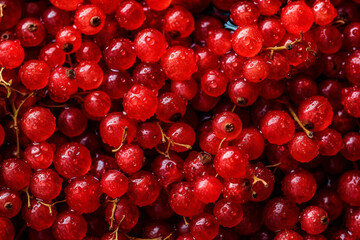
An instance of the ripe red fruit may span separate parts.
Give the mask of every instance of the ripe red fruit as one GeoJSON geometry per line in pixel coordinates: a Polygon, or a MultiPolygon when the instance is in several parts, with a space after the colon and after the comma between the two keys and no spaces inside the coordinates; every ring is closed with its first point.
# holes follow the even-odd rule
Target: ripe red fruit
{"type": "Polygon", "coordinates": [[[337,187],[337,191],[342,200],[352,206],[360,206],[360,191],[358,191],[360,183],[360,172],[357,170],[352,170],[344,173],[340,178],[337,187]]]}
{"type": "MultiPolygon", "coordinates": [[[[137,223],[139,218],[139,211],[136,205],[131,201],[126,198],[122,197],[116,204],[114,216],[114,225],[113,227],[116,228],[118,224],[120,224],[119,228],[123,230],[129,230],[133,228],[137,223]],[[123,218],[124,214],[127,217],[123,218]]],[[[109,218],[113,217],[112,215],[113,211],[113,203],[109,203],[111,204],[108,204],[105,210],[105,217],[109,224],[113,221],[109,218]]]]}
{"type": "Polygon", "coordinates": [[[4,217],[0,217],[0,223],[2,227],[0,231],[0,238],[5,240],[6,239],[14,239],[15,235],[15,231],[14,226],[10,220],[8,218],[4,217]]]}
{"type": "Polygon", "coordinates": [[[246,57],[253,57],[259,53],[262,47],[263,43],[263,38],[261,34],[261,33],[256,26],[244,26],[246,27],[239,28],[235,31],[232,37],[232,46],[235,52],[241,56],[246,57]]]}
{"type": "Polygon", "coordinates": [[[121,2],[117,10],[115,15],[116,19],[121,27],[127,30],[133,30],[137,29],[142,25],[146,18],[142,7],[141,4],[133,0],[126,0],[121,2]]]}
{"type": "Polygon", "coordinates": [[[31,192],[34,196],[47,202],[50,202],[57,197],[58,197],[62,189],[62,187],[63,179],[54,171],[50,169],[44,169],[34,173],[31,178],[30,184],[30,188],[31,192]]]}
{"type": "Polygon", "coordinates": [[[55,208],[51,205],[51,214],[49,209],[50,208],[42,204],[37,200],[33,199],[35,200],[31,200],[30,209],[26,206],[23,207],[23,211],[22,214],[27,226],[37,231],[41,231],[47,229],[52,226],[55,221],[57,216],[57,212],[55,208]]]}
{"type": "Polygon", "coordinates": [[[283,8],[281,14],[281,21],[283,25],[288,32],[292,34],[300,34],[300,32],[306,33],[311,27],[314,21],[314,17],[312,9],[303,1],[296,1],[298,2],[294,2],[290,3],[283,8]]]}
{"type": "Polygon", "coordinates": [[[222,191],[222,185],[220,181],[216,178],[212,176],[205,176],[196,180],[194,184],[194,193],[196,198],[197,198],[204,203],[216,202],[215,201],[219,198],[222,191]]]}
{"type": "Polygon", "coordinates": [[[105,20],[106,16],[102,10],[98,7],[94,5],[82,5],[76,10],[74,18],[74,23],[78,30],[82,33],[86,35],[93,35],[99,32],[103,27],[105,23],[105,20]]]}
{"type": "Polygon", "coordinates": [[[323,209],[319,207],[315,206],[310,206],[306,208],[302,211],[301,218],[300,217],[301,228],[305,231],[310,234],[319,234],[323,232],[327,227],[329,223],[329,218],[327,212],[323,209]]]}
{"type": "Polygon", "coordinates": [[[219,229],[219,225],[217,221],[213,215],[205,213],[203,213],[199,215],[192,218],[192,220],[190,224],[190,232],[196,239],[201,240],[211,240],[215,238],[218,233],[219,229]]]}
{"type": "Polygon", "coordinates": [[[68,239],[69,236],[71,236],[75,239],[82,239],[86,236],[87,228],[87,223],[83,216],[80,214],[74,211],[64,211],[66,212],[59,213],[56,219],[52,228],[52,232],[55,237],[56,240],[64,240],[68,239]]]}
{"type": "Polygon", "coordinates": [[[103,52],[105,62],[109,68],[117,70],[124,70],[128,69],[134,64],[136,60],[136,56],[135,52],[133,48],[133,44],[130,40],[123,38],[117,38],[119,39],[114,39],[107,43],[107,44],[103,52]]]}
{"type": "Polygon", "coordinates": [[[4,161],[3,161],[0,166],[0,174],[2,181],[3,185],[7,187],[11,189],[11,190],[18,191],[22,190],[29,186],[30,182],[31,175],[32,173],[30,168],[24,161],[16,159],[8,159],[4,161]]]}
{"type": "Polygon", "coordinates": [[[234,178],[238,178],[245,177],[247,173],[249,166],[248,159],[248,155],[243,151],[235,147],[230,146],[228,147],[224,147],[220,149],[216,154],[214,161],[214,165],[217,172],[220,176],[226,179],[234,178]]]}
{"type": "Polygon", "coordinates": [[[50,69],[46,63],[46,62],[38,60],[29,60],[22,65],[19,71],[19,76],[22,83],[27,89],[32,90],[38,90],[43,88],[47,86],[50,73],[50,69]]]}
{"type": "Polygon", "coordinates": [[[138,33],[134,41],[134,45],[137,56],[143,61],[146,62],[157,62],[162,56],[165,52],[166,49],[168,45],[166,41],[165,37],[162,33],[157,30],[152,28],[147,28],[149,29],[145,29],[138,33]]]}
{"type": "Polygon", "coordinates": [[[16,40],[14,41],[10,40],[8,41],[4,41],[0,42],[0,66],[4,67],[8,69],[12,69],[20,66],[22,63],[25,57],[25,53],[20,43],[20,41],[16,40]]]}
{"type": "Polygon", "coordinates": [[[0,191],[0,217],[2,217],[11,218],[17,215],[21,209],[22,203],[22,201],[19,195],[16,191],[8,190],[4,190],[0,191]]]}
{"type": "Polygon", "coordinates": [[[316,140],[311,139],[303,132],[299,132],[295,134],[295,135],[292,139],[288,144],[288,148],[291,156],[296,160],[304,163],[309,162],[315,158],[319,153],[319,146],[316,141],[316,140]]]}

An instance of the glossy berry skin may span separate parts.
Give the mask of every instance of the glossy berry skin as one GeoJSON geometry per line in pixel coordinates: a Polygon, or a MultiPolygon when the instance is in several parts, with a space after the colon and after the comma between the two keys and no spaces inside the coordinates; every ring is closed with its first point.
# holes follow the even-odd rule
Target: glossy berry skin
{"type": "Polygon", "coordinates": [[[358,50],[360,46],[359,43],[359,35],[357,34],[360,27],[359,22],[351,22],[345,27],[343,33],[344,47],[347,51],[351,52],[355,50],[358,50]]]}
{"type": "Polygon", "coordinates": [[[241,77],[242,75],[242,71],[243,63],[245,62],[245,58],[238,55],[234,52],[230,52],[223,56],[223,57],[221,61],[221,66],[220,64],[221,69],[230,80],[232,81],[241,77]]]}
{"type": "Polygon", "coordinates": [[[100,49],[98,45],[97,45],[91,41],[84,41],[81,46],[79,50],[75,53],[77,61],[79,62],[88,61],[92,61],[98,63],[102,57],[102,54],[100,49]]]}
{"type": "Polygon", "coordinates": [[[318,143],[319,147],[319,151],[321,155],[326,156],[333,156],[337,154],[344,146],[344,144],[341,133],[335,130],[328,128],[323,131],[317,133],[316,135],[316,139],[318,143]]]}
{"type": "Polygon", "coordinates": [[[91,164],[91,158],[89,150],[81,144],[74,142],[70,143],[67,143],[59,147],[56,152],[54,160],[54,165],[57,172],[62,176],[66,178],[70,178],[83,176],[90,170],[91,164]]]}
{"type": "Polygon", "coordinates": [[[253,160],[259,158],[263,152],[265,148],[265,140],[263,136],[256,128],[250,127],[248,128],[244,128],[240,134],[237,138],[231,141],[230,145],[236,146],[237,147],[241,150],[242,150],[247,154],[249,155],[249,160],[253,160]]]}
{"type": "Polygon", "coordinates": [[[98,7],[94,5],[83,5],[79,7],[75,13],[74,19],[74,23],[77,28],[82,34],[89,35],[93,35],[99,32],[103,27],[105,23],[105,17],[106,17],[103,11],[98,7]]]}
{"type": "Polygon", "coordinates": [[[108,70],[104,75],[102,86],[101,86],[103,91],[107,94],[108,94],[111,99],[119,99],[123,98],[126,93],[132,86],[132,80],[131,76],[128,72],[124,71],[116,71],[108,70]]]}
{"type": "Polygon", "coordinates": [[[215,201],[219,198],[222,191],[222,185],[220,181],[216,178],[212,176],[205,176],[196,180],[194,184],[194,191],[195,197],[204,203],[216,202],[215,201]]]}
{"type": "Polygon", "coordinates": [[[281,21],[283,25],[288,32],[292,34],[300,34],[300,32],[306,33],[311,27],[314,21],[314,17],[312,9],[308,6],[306,4],[303,0],[298,2],[293,2],[287,5],[282,9],[281,16],[281,21]]]}
{"type": "Polygon", "coordinates": [[[55,118],[51,112],[47,109],[42,107],[33,107],[26,111],[21,120],[21,128],[24,133],[28,138],[34,142],[39,142],[47,140],[55,131],[56,124],[55,122],[55,118]]]}
{"type": "Polygon", "coordinates": [[[0,166],[0,174],[2,181],[4,185],[12,190],[17,191],[21,190],[25,188],[29,185],[30,181],[31,174],[31,170],[30,168],[24,161],[16,159],[8,159],[4,161],[3,161],[0,166]]]}
{"type": "Polygon", "coordinates": [[[133,78],[134,84],[138,84],[147,87],[152,90],[159,90],[164,86],[165,82],[165,74],[158,63],[141,63],[136,66],[133,72],[133,78]]]}
{"type": "Polygon", "coordinates": [[[288,82],[288,90],[291,100],[298,104],[300,103],[307,98],[317,95],[318,91],[318,87],[316,83],[312,78],[303,76],[299,76],[295,78],[288,82]]]}
{"type": "Polygon", "coordinates": [[[126,128],[126,139],[129,144],[134,138],[136,134],[136,123],[131,119],[122,113],[114,112],[109,114],[101,121],[100,126],[100,135],[103,142],[115,148],[119,147],[125,139],[120,138],[117,136],[123,136],[125,130],[126,128]]]}
{"type": "Polygon", "coordinates": [[[252,187],[251,188],[252,191],[251,196],[251,201],[257,202],[261,202],[264,201],[269,198],[273,191],[275,183],[275,178],[273,173],[266,167],[261,163],[256,163],[258,164],[252,165],[252,169],[250,170],[253,174],[250,181],[252,187]],[[262,181],[257,181],[256,177],[257,178],[264,180],[262,181]]]}
{"type": "Polygon", "coordinates": [[[290,67],[289,63],[283,54],[275,52],[272,58],[271,59],[271,55],[268,54],[264,56],[264,58],[269,68],[268,79],[275,80],[279,80],[288,77],[289,73],[290,67]]]}
{"type": "Polygon", "coordinates": [[[22,201],[18,193],[14,191],[10,190],[4,190],[0,191],[0,217],[2,217],[11,218],[17,215],[21,209],[22,203],[22,201]]]}
{"type": "Polygon", "coordinates": [[[243,68],[243,72],[245,79],[251,82],[257,83],[260,82],[264,80],[268,77],[269,73],[269,67],[268,65],[263,58],[256,56],[258,57],[249,58],[244,64],[243,68]]]}
{"type": "Polygon", "coordinates": [[[207,45],[210,51],[217,55],[221,56],[228,52],[231,48],[231,34],[228,30],[224,29],[216,29],[209,32],[208,37],[206,40],[207,45]]]}
{"type": "Polygon", "coordinates": [[[57,197],[58,197],[61,191],[62,187],[63,179],[54,171],[50,169],[43,169],[34,173],[31,178],[30,184],[30,188],[31,192],[36,198],[41,199],[47,202],[50,202],[57,197]]]}
{"type": "Polygon", "coordinates": [[[220,176],[226,179],[234,178],[238,178],[245,177],[249,166],[248,159],[248,155],[243,151],[235,147],[229,146],[228,147],[224,147],[220,149],[216,154],[214,160],[214,165],[217,172],[220,176]]]}
{"type": "Polygon", "coordinates": [[[235,52],[239,55],[245,57],[253,57],[259,53],[262,47],[263,43],[263,38],[261,34],[261,33],[256,26],[246,26],[242,28],[237,28],[232,37],[232,46],[235,52]]]}
{"type": "Polygon", "coordinates": [[[41,18],[45,28],[47,32],[48,33],[54,36],[56,36],[57,33],[62,27],[70,25],[70,18],[69,13],[56,7],[48,7],[43,13],[41,18]]]}
{"type": "Polygon", "coordinates": [[[332,22],[335,17],[337,16],[337,12],[333,5],[330,1],[322,0],[317,0],[312,7],[314,15],[314,22],[319,25],[326,25],[332,22]]]}
{"type": "Polygon", "coordinates": [[[341,151],[341,154],[348,160],[352,161],[356,161],[360,159],[360,152],[358,147],[357,147],[360,141],[360,134],[356,132],[349,132],[351,133],[347,133],[344,137],[343,135],[344,147],[341,151]]]}
{"type": "Polygon", "coordinates": [[[66,55],[65,54],[59,46],[59,45],[55,43],[52,43],[48,44],[42,48],[39,54],[39,60],[43,61],[49,66],[47,67],[54,68],[60,66],[64,64],[66,55]]]}
{"type": "Polygon", "coordinates": [[[171,81],[171,91],[183,97],[184,99],[189,100],[193,99],[196,95],[199,87],[196,81],[192,78],[190,80],[184,81],[171,81]]]}
{"type": "Polygon", "coordinates": [[[0,20],[1,24],[0,31],[2,31],[6,29],[9,29],[15,26],[18,21],[20,20],[22,13],[22,6],[20,2],[21,1],[15,0],[16,1],[8,0],[2,0],[1,4],[7,5],[6,6],[6,11],[4,7],[3,9],[3,13],[2,20],[0,20]]]}
{"type": "Polygon", "coordinates": [[[231,82],[228,87],[228,93],[230,98],[232,102],[238,106],[243,107],[249,106],[253,104],[257,99],[259,95],[260,91],[260,89],[255,83],[247,82],[241,79],[239,79],[231,82]]]}
{"type": "Polygon", "coordinates": [[[41,21],[35,18],[23,18],[17,25],[16,30],[16,34],[22,45],[22,46],[27,47],[32,47],[40,45],[44,40],[46,36],[45,28],[41,21]]]}
{"type": "Polygon", "coordinates": [[[141,85],[134,85],[126,94],[123,101],[123,107],[129,118],[131,118],[135,120],[139,120],[144,121],[149,118],[153,116],[156,112],[158,103],[155,92],[152,91],[148,88],[141,85]]]}
{"type": "Polygon", "coordinates": [[[360,53],[359,51],[355,51],[347,58],[345,68],[345,72],[346,76],[349,81],[350,82],[356,85],[360,84],[360,80],[359,82],[360,77],[359,73],[360,65],[359,61],[360,57],[360,53]]]}
{"type": "Polygon", "coordinates": [[[196,139],[196,135],[194,129],[189,125],[185,123],[173,123],[169,128],[166,133],[166,134],[174,144],[171,148],[174,151],[179,152],[183,152],[189,150],[189,147],[193,146],[193,143],[194,145],[196,139]],[[176,144],[176,143],[181,144],[187,145],[188,147],[184,147],[176,144]]]}
{"type": "Polygon", "coordinates": [[[357,118],[360,117],[360,106],[359,102],[360,96],[360,88],[356,86],[349,88],[343,88],[342,91],[342,96],[341,103],[344,107],[344,110],[349,114],[352,116],[357,118]]]}
{"type": "Polygon", "coordinates": [[[174,153],[171,153],[170,156],[165,156],[161,155],[157,156],[151,164],[151,169],[155,174],[159,180],[160,185],[166,187],[175,182],[178,182],[182,180],[184,176],[183,171],[183,167],[184,163],[183,159],[174,153]]]}
{"type": "Polygon", "coordinates": [[[16,40],[15,41],[9,40],[8,41],[4,41],[0,42],[0,65],[8,69],[12,69],[17,67],[21,65],[25,57],[24,49],[22,47],[20,43],[20,41],[16,40]]]}
{"type": "Polygon", "coordinates": [[[83,90],[85,91],[87,90],[91,90],[95,89],[99,87],[103,81],[103,73],[102,69],[99,65],[94,62],[88,61],[83,61],[85,62],[80,62],[74,69],[75,73],[75,77],[79,87],[83,90]]]}
{"type": "Polygon", "coordinates": [[[159,195],[161,187],[154,175],[150,172],[144,171],[139,171],[129,177],[129,185],[127,193],[127,196],[137,205],[141,207],[144,206],[152,204],[157,198],[159,195]]]}
{"type": "Polygon", "coordinates": [[[137,129],[137,134],[136,136],[138,144],[143,148],[148,148],[150,149],[154,147],[160,143],[161,139],[161,132],[159,127],[156,123],[150,122],[147,122],[140,124],[137,129]]]}
{"type": "Polygon", "coordinates": [[[239,1],[232,6],[230,10],[230,16],[233,22],[238,26],[250,25],[256,23],[260,14],[258,9],[254,3],[245,1],[239,1]]]}
{"type": "Polygon", "coordinates": [[[171,92],[167,92],[160,94],[158,97],[158,105],[156,113],[156,117],[161,121],[169,123],[172,122],[176,122],[180,120],[184,115],[186,111],[186,101],[182,98],[176,94],[171,92]]]}
{"type": "Polygon", "coordinates": [[[240,204],[233,203],[228,201],[224,199],[220,199],[222,200],[217,201],[214,206],[213,213],[215,217],[221,226],[227,227],[230,228],[235,226],[240,223],[243,217],[243,212],[242,208],[240,204]]]}
{"type": "Polygon", "coordinates": [[[220,139],[227,138],[225,139],[229,141],[234,139],[238,137],[240,134],[242,130],[242,123],[238,115],[232,112],[227,111],[216,115],[212,121],[212,128],[217,137],[220,139]]]}
{"type": "Polygon", "coordinates": [[[169,202],[171,207],[174,211],[176,213],[179,215],[187,217],[191,217],[201,213],[202,212],[205,205],[205,204],[200,201],[195,197],[194,190],[191,183],[189,182],[180,182],[172,187],[172,188],[169,195],[169,202]]]}
{"type": "Polygon", "coordinates": [[[319,147],[316,141],[316,140],[311,139],[303,132],[299,132],[295,134],[295,135],[292,139],[288,144],[288,148],[291,156],[296,160],[304,163],[309,162],[315,158],[319,153],[319,147]]]}
{"type": "Polygon", "coordinates": [[[30,208],[29,208],[25,206],[23,208],[22,214],[27,226],[37,231],[41,231],[49,228],[52,226],[56,219],[57,213],[56,209],[52,206],[51,208],[52,214],[50,214],[49,207],[45,206],[38,201],[34,199],[35,200],[31,200],[31,204],[30,208]]]}
{"type": "Polygon", "coordinates": [[[75,73],[76,72],[71,69],[63,67],[56,67],[51,73],[49,80],[48,88],[50,97],[53,101],[58,102],[64,102],[68,100],[72,94],[76,93],[78,89],[78,87],[77,83],[75,79],[75,73]]]}
{"type": "Polygon", "coordinates": [[[308,98],[300,103],[298,110],[298,115],[301,122],[310,130],[316,132],[321,131],[327,128],[331,124],[333,116],[333,109],[327,98],[320,96],[314,96],[308,98]]]}
{"type": "Polygon", "coordinates": [[[166,41],[165,37],[162,33],[157,30],[152,28],[147,28],[149,29],[145,29],[138,33],[134,41],[134,45],[136,54],[142,61],[147,62],[155,62],[159,61],[162,56],[165,52],[166,49],[168,45],[166,41]]]}
{"type": "Polygon", "coordinates": [[[341,33],[335,26],[331,26],[329,27],[320,27],[314,30],[314,39],[317,45],[318,50],[323,53],[326,54],[333,54],[339,51],[341,48],[343,44],[343,38],[341,33]]]}
{"type": "Polygon", "coordinates": [[[190,49],[180,46],[175,46],[167,49],[161,59],[161,65],[167,77],[174,81],[182,81],[189,80],[192,74],[198,70],[195,60],[194,52],[190,49]]]}
{"type": "Polygon", "coordinates": [[[2,227],[0,231],[0,239],[5,239],[3,240],[10,239],[14,239],[15,237],[15,231],[14,226],[10,220],[8,218],[4,217],[0,217],[0,223],[2,227]]]}
{"type": "Polygon", "coordinates": [[[88,115],[95,117],[104,117],[109,111],[111,107],[111,100],[109,96],[109,95],[102,91],[93,91],[84,98],[84,109],[88,115]]]}
{"type": "Polygon", "coordinates": [[[201,240],[211,240],[215,238],[218,233],[219,229],[219,225],[213,215],[207,213],[203,213],[191,219],[192,220],[190,224],[190,232],[196,239],[201,240]]]}
{"type": "Polygon", "coordinates": [[[142,25],[146,18],[142,6],[137,2],[133,0],[126,0],[121,2],[117,10],[115,15],[116,19],[121,27],[127,30],[133,30],[137,29],[142,25]]]}
{"type": "Polygon", "coordinates": [[[299,204],[309,201],[314,195],[316,191],[317,187],[316,181],[313,175],[309,171],[298,168],[285,176],[282,181],[282,190],[285,196],[289,199],[299,204]]]}
{"type": "Polygon", "coordinates": [[[143,150],[137,145],[127,144],[121,148],[116,154],[115,156],[117,164],[122,171],[128,174],[132,174],[140,170],[142,167],[144,163],[145,159],[143,150]]]}
{"type": "Polygon", "coordinates": [[[276,14],[280,9],[281,5],[281,1],[277,0],[271,0],[267,1],[261,0],[254,0],[253,2],[256,4],[259,10],[261,15],[270,16],[276,14]]]}
{"type": "Polygon", "coordinates": [[[337,193],[338,191],[339,195],[344,202],[352,206],[356,206],[356,207],[360,206],[360,193],[359,189],[360,181],[360,172],[357,170],[353,170],[345,172],[341,177],[340,177],[337,188],[337,193]]]}
{"type": "Polygon", "coordinates": [[[299,209],[295,203],[293,203],[286,199],[281,197],[277,197],[270,200],[266,203],[263,213],[263,219],[265,226],[269,229],[273,231],[281,230],[294,227],[298,220],[299,213],[299,209]]]}
{"type": "Polygon", "coordinates": [[[189,36],[194,30],[194,24],[195,26],[194,18],[190,12],[185,8],[181,6],[177,5],[176,5],[172,8],[168,9],[164,17],[164,31],[172,37],[175,38],[185,38],[189,36]]]}
{"type": "Polygon", "coordinates": [[[216,97],[221,95],[226,91],[227,85],[229,81],[225,74],[218,70],[208,70],[201,78],[201,87],[204,92],[208,95],[211,96],[216,97]]]}
{"type": "MultiPolygon", "coordinates": [[[[119,201],[116,205],[114,218],[114,227],[116,228],[119,223],[121,224],[119,228],[125,230],[129,230],[133,228],[136,224],[138,222],[139,216],[139,211],[137,207],[133,202],[128,199],[123,197],[119,201]],[[127,217],[123,218],[124,214],[127,217]],[[121,220],[122,218],[123,220],[121,223],[120,223],[121,220]]],[[[105,217],[109,224],[111,222],[110,218],[112,215],[113,204],[108,204],[105,210],[105,217]]]]}
{"type": "Polygon", "coordinates": [[[305,208],[302,213],[300,218],[301,228],[309,234],[319,234],[323,232],[327,227],[329,223],[329,218],[327,212],[323,209],[319,207],[315,206],[310,206],[306,208],[305,208]]]}
{"type": "Polygon", "coordinates": [[[279,232],[278,232],[275,237],[274,240],[302,240],[303,238],[296,232],[292,230],[283,230],[279,232]]]}
{"type": "Polygon", "coordinates": [[[356,211],[349,215],[346,220],[346,225],[348,229],[352,232],[355,237],[359,238],[360,236],[360,229],[359,231],[360,223],[359,219],[360,213],[359,209],[358,211],[357,209],[356,211]]]}
{"type": "Polygon", "coordinates": [[[261,130],[263,135],[270,143],[280,145],[284,144],[290,141],[293,137],[295,133],[295,126],[294,121],[289,114],[283,111],[276,110],[270,111],[262,118],[261,123],[261,130]]]}
{"type": "Polygon", "coordinates": [[[66,212],[59,213],[56,219],[52,228],[52,233],[56,240],[67,240],[69,236],[72,236],[72,239],[76,240],[80,240],[84,238],[86,236],[87,228],[87,223],[83,216],[81,214],[74,211],[64,211],[66,212]]]}
{"type": "Polygon", "coordinates": [[[255,233],[261,229],[262,223],[261,219],[262,217],[263,205],[258,203],[255,203],[250,202],[246,203],[242,206],[243,210],[243,220],[237,225],[235,227],[236,232],[243,235],[250,235],[255,233]]]}
{"type": "Polygon", "coordinates": [[[259,29],[264,39],[263,46],[266,47],[270,47],[275,45],[281,41],[286,32],[279,19],[275,18],[265,18],[265,19],[259,22],[259,29]]]}
{"type": "Polygon", "coordinates": [[[43,61],[37,60],[31,60],[26,62],[21,66],[21,67],[19,71],[19,76],[22,83],[27,89],[32,90],[38,90],[44,88],[48,84],[48,80],[50,73],[50,69],[47,64],[43,61]]]}
{"type": "Polygon", "coordinates": [[[90,213],[96,211],[100,206],[100,195],[102,194],[102,190],[99,181],[92,176],[88,175],[79,178],[73,179],[69,185],[65,189],[65,197],[66,201],[70,208],[80,213],[90,213]]]}
{"type": "Polygon", "coordinates": [[[166,1],[160,0],[147,0],[145,1],[150,8],[156,11],[160,11],[165,9],[169,7],[172,1],[170,0],[164,0],[166,1]]]}
{"type": "Polygon", "coordinates": [[[42,142],[38,143],[34,143],[26,147],[24,151],[24,161],[33,169],[43,169],[47,168],[52,164],[54,157],[54,150],[52,146],[49,143],[45,142],[42,142]]]}
{"type": "Polygon", "coordinates": [[[135,63],[136,59],[136,55],[133,48],[133,44],[130,40],[123,38],[117,38],[119,39],[114,39],[108,43],[103,52],[104,58],[106,63],[109,68],[117,70],[125,70],[129,68],[135,63]]]}
{"type": "Polygon", "coordinates": [[[83,0],[72,0],[68,1],[64,0],[50,0],[51,3],[56,7],[66,11],[72,11],[76,10],[76,9],[79,5],[83,3],[83,0]]]}
{"type": "Polygon", "coordinates": [[[82,39],[81,34],[79,31],[71,26],[66,26],[59,30],[56,36],[56,41],[57,43],[66,54],[70,54],[76,52],[81,46],[82,39]]]}
{"type": "Polygon", "coordinates": [[[71,107],[71,108],[66,109],[59,114],[57,121],[57,126],[60,131],[65,135],[69,137],[73,137],[78,136],[84,132],[87,126],[87,119],[85,115],[80,109],[71,107]]]}
{"type": "Polygon", "coordinates": [[[245,203],[249,201],[251,197],[251,186],[250,181],[246,178],[233,178],[223,182],[223,189],[222,193],[224,198],[225,199],[230,202],[235,203],[245,203]]]}

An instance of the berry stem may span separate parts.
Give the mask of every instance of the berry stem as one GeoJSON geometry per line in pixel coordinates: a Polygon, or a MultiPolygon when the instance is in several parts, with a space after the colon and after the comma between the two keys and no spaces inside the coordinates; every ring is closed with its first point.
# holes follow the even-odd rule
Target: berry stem
{"type": "Polygon", "coordinates": [[[5,4],[0,4],[0,18],[4,17],[3,16],[3,11],[6,6],[5,4]]]}
{"type": "Polygon", "coordinates": [[[274,52],[275,51],[287,50],[291,50],[296,43],[299,43],[303,41],[303,32],[300,32],[300,38],[290,43],[288,43],[282,46],[274,47],[267,47],[262,49],[264,50],[268,50],[272,51],[270,53],[270,58],[272,59],[274,52]]]}
{"type": "Polygon", "coordinates": [[[6,87],[5,88],[7,91],[7,98],[10,98],[12,91],[22,95],[25,96],[26,94],[15,89],[11,87],[12,83],[12,80],[11,80],[8,82],[6,82],[3,78],[2,73],[5,68],[4,67],[0,69],[0,86],[6,87]]]}
{"type": "Polygon", "coordinates": [[[187,225],[189,225],[188,221],[187,221],[185,216],[183,216],[184,223],[187,225]]]}
{"type": "Polygon", "coordinates": [[[29,192],[29,188],[28,187],[23,191],[26,193],[27,199],[27,207],[30,208],[31,206],[30,199],[33,197],[31,197],[29,192]]]}
{"type": "Polygon", "coordinates": [[[49,209],[50,214],[52,217],[53,213],[52,208],[53,207],[57,204],[66,202],[66,200],[60,200],[62,201],[57,201],[51,204],[49,204],[39,201],[39,203],[43,205],[48,207],[49,209]]]}
{"type": "Polygon", "coordinates": [[[264,183],[263,184],[266,189],[267,188],[269,187],[268,183],[264,180],[255,176],[254,174],[253,176],[253,180],[254,180],[252,184],[253,186],[258,182],[264,183]]]}
{"type": "Polygon", "coordinates": [[[71,69],[73,69],[72,61],[71,58],[70,54],[66,54],[67,58],[68,61],[71,69]]]}
{"type": "Polygon", "coordinates": [[[112,152],[116,152],[120,150],[124,144],[126,140],[127,134],[127,127],[125,127],[123,131],[122,138],[122,140],[121,145],[117,148],[113,150],[112,151],[112,152]]]}
{"type": "MultiPolygon", "coordinates": [[[[112,212],[110,219],[110,224],[109,231],[113,231],[114,230],[113,227],[115,219],[115,213],[118,201],[119,201],[119,199],[115,199],[113,200],[108,200],[109,203],[110,201],[113,205],[112,212]]],[[[119,226],[121,222],[122,222],[125,217],[125,214],[122,219],[119,223],[118,226],[119,226]]]]}
{"type": "Polygon", "coordinates": [[[231,111],[232,112],[234,112],[237,106],[238,105],[234,105],[231,111]]]}
{"type": "Polygon", "coordinates": [[[306,128],[305,127],[300,120],[294,110],[290,104],[291,103],[288,103],[286,104],[289,111],[293,118],[303,130],[310,139],[313,139],[314,137],[314,133],[310,131],[306,128]]]}
{"type": "Polygon", "coordinates": [[[15,131],[16,137],[16,142],[17,146],[16,147],[16,151],[15,156],[18,158],[20,158],[20,143],[19,134],[18,119],[18,115],[21,108],[26,101],[35,94],[35,92],[31,92],[26,98],[21,101],[18,107],[15,106],[15,99],[11,100],[12,114],[9,115],[12,117],[14,124],[13,122],[13,127],[15,131]]]}
{"type": "Polygon", "coordinates": [[[222,146],[222,145],[226,140],[226,138],[223,138],[220,143],[218,148],[219,150],[222,146]]]}

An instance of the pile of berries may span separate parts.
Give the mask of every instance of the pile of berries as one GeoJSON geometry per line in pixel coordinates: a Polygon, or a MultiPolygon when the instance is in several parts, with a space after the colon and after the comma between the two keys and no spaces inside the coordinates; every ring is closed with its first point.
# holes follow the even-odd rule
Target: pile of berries
{"type": "Polygon", "coordinates": [[[360,240],[360,122],[360,0],[0,0],[0,240],[240,240],[360,240]]]}

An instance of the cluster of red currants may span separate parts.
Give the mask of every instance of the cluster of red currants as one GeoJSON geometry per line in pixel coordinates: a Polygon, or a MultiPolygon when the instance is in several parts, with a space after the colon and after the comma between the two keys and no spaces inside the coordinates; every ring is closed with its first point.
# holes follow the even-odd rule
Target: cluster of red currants
{"type": "Polygon", "coordinates": [[[33,240],[235,240],[360,240],[360,135],[359,131],[360,105],[360,0],[50,0],[0,0],[0,240],[26,239],[33,240]]]}

